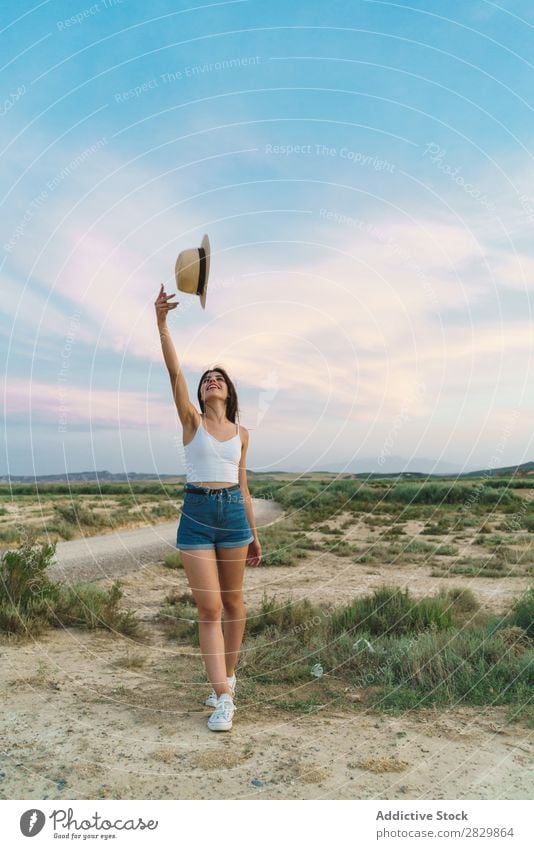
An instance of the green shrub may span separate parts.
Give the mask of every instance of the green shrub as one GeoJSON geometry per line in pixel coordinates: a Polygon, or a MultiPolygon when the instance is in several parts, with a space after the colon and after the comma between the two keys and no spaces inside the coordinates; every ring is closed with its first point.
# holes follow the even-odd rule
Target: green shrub
{"type": "Polygon", "coordinates": [[[483,545],[491,547],[497,547],[501,546],[505,544],[507,540],[503,537],[495,534],[485,535],[481,529],[478,536],[473,540],[473,544],[478,545],[483,545]]]}
{"type": "Polygon", "coordinates": [[[79,527],[83,526],[90,527],[101,527],[106,524],[107,520],[104,516],[97,514],[78,503],[73,502],[68,505],[54,505],[54,508],[57,513],[65,522],[75,525],[79,527]]]}
{"type": "Polygon", "coordinates": [[[447,533],[449,529],[449,526],[447,522],[440,521],[437,523],[429,522],[421,531],[421,535],[441,535],[447,533]]]}
{"type": "Polygon", "coordinates": [[[0,529],[0,541],[8,543],[15,542],[19,540],[19,533],[16,528],[4,527],[0,529]]]}
{"type": "MultiPolygon", "coordinates": [[[[333,641],[330,637],[329,613],[313,606],[301,616],[295,616],[290,607],[272,599],[267,607],[266,630],[248,634],[240,665],[245,674],[258,682],[265,681],[284,686],[312,680],[311,669],[319,661],[326,676],[319,692],[327,693],[329,673],[353,687],[379,687],[372,706],[377,709],[395,711],[435,704],[501,704],[512,703],[520,711],[528,705],[531,695],[534,652],[526,649],[516,642],[512,648],[497,634],[490,634],[485,627],[432,628],[411,634],[378,634],[363,628],[356,635],[343,630],[333,641]]],[[[477,605],[477,600],[454,587],[451,598],[440,599],[441,608],[453,605],[465,612],[477,605]]],[[[302,710],[302,700],[286,693],[284,707],[302,710]]]]}
{"type": "Polygon", "coordinates": [[[326,524],[322,524],[315,529],[324,534],[330,534],[338,535],[342,534],[342,530],[339,528],[332,528],[326,524]]]}
{"type": "Polygon", "coordinates": [[[8,550],[1,555],[0,562],[0,604],[11,603],[23,612],[31,606],[36,599],[53,595],[54,586],[48,577],[46,571],[55,553],[55,544],[45,544],[39,547],[35,546],[33,537],[29,536],[24,539],[17,550],[8,550]]]}
{"type": "MultiPolygon", "coordinates": [[[[365,694],[366,706],[379,710],[398,712],[430,705],[487,704],[512,704],[515,716],[528,712],[532,689],[534,652],[514,635],[492,631],[488,626],[472,625],[465,615],[478,609],[478,602],[469,588],[454,587],[436,597],[414,602],[398,589],[386,587],[362,599],[360,614],[367,612],[366,621],[352,633],[344,626],[354,627],[354,614],[340,629],[339,622],[347,608],[330,609],[314,604],[307,599],[278,601],[264,592],[260,608],[248,613],[244,647],[239,666],[244,681],[254,686],[266,682],[278,686],[281,696],[269,694],[277,706],[302,712],[317,708],[330,698],[340,699],[339,688],[329,689],[332,679],[351,687],[374,688],[365,694]],[[390,617],[411,618],[412,632],[393,633],[387,620],[381,624],[379,614],[390,605],[390,617]],[[289,685],[313,682],[313,691],[303,698],[301,689],[289,685]],[[323,678],[314,679],[313,668],[318,663],[323,667],[323,678]],[[452,612],[462,614],[461,624],[456,630],[452,612]]],[[[187,594],[174,592],[166,600],[164,615],[170,635],[189,640],[198,646],[198,628],[195,611],[187,594]]]]}
{"type": "Polygon", "coordinates": [[[328,540],[319,545],[320,550],[328,552],[341,557],[348,557],[357,554],[358,550],[357,546],[349,543],[345,540],[339,540],[328,540]]]}
{"type": "Polygon", "coordinates": [[[510,625],[515,625],[525,630],[532,639],[534,636],[534,586],[531,586],[517,599],[512,607],[508,621],[510,625]]]}
{"type": "Polygon", "coordinates": [[[380,538],[386,540],[397,538],[403,535],[404,531],[403,527],[398,527],[395,525],[386,530],[381,535],[380,533],[380,538]]]}
{"type": "Polygon", "coordinates": [[[199,645],[198,622],[198,610],[193,596],[190,592],[182,593],[172,590],[165,598],[156,618],[163,624],[169,639],[186,640],[197,646],[199,645]]]}
{"type": "Polygon", "coordinates": [[[374,635],[414,633],[430,628],[442,629],[450,627],[454,622],[454,614],[450,606],[442,598],[425,598],[418,600],[413,599],[408,591],[395,587],[385,586],[374,591],[372,595],[356,599],[348,605],[341,608],[332,615],[330,622],[330,631],[333,638],[341,633],[364,630],[374,635]]]}
{"type": "Polygon", "coordinates": [[[321,547],[307,537],[305,533],[294,531],[292,523],[282,520],[262,529],[260,533],[260,539],[262,547],[262,566],[290,566],[297,565],[308,550],[317,549],[321,547]]]}
{"type": "Polygon", "coordinates": [[[75,537],[75,531],[72,525],[68,524],[63,521],[55,521],[57,522],[48,523],[45,525],[43,530],[47,533],[56,533],[60,536],[65,540],[69,540],[75,537]]]}
{"type": "Polygon", "coordinates": [[[167,568],[174,569],[178,569],[183,568],[183,564],[181,556],[179,550],[167,553],[164,560],[164,564],[167,568]]]}
{"type": "Polygon", "coordinates": [[[324,614],[324,610],[313,604],[309,599],[305,598],[295,601],[291,598],[283,601],[278,600],[275,596],[268,598],[264,590],[259,610],[253,614],[247,614],[246,634],[254,636],[268,630],[274,626],[282,632],[286,632],[292,630],[296,632],[305,631],[307,626],[311,627],[321,621],[324,614]]]}
{"type": "Polygon", "coordinates": [[[161,504],[157,504],[150,507],[150,515],[160,518],[173,518],[178,516],[178,507],[172,504],[166,503],[161,504]]]}
{"type": "Polygon", "coordinates": [[[135,616],[135,612],[130,609],[123,611],[118,609],[118,603],[122,597],[121,581],[116,580],[109,590],[100,587],[93,583],[84,582],[68,587],[62,586],[54,608],[55,624],[59,627],[72,626],[93,629],[100,627],[127,635],[133,635],[139,631],[139,622],[135,616]]]}
{"type": "Polygon", "coordinates": [[[34,533],[25,537],[18,550],[3,552],[0,562],[0,631],[5,633],[34,635],[53,625],[57,627],[71,625],[93,628],[103,627],[130,635],[137,631],[138,623],[132,610],[119,611],[118,603],[122,595],[119,582],[115,582],[109,591],[88,583],[83,583],[69,587],[62,583],[52,582],[48,577],[46,571],[55,553],[55,544],[36,545],[34,533]]]}
{"type": "Polygon", "coordinates": [[[448,504],[461,504],[468,496],[472,489],[470,485],[438,482],[425,482],[419,483],[399,483],[383,496],[385,500],[405,504],[431,504],[435,505],[448,504]]]}
{"type": "Polygon", "coordinates": [[[471,588],[463,587],[452,587],[446,589],[442,587],[439,591],[438,595],[450,601],[456,610],[463,613],[473,612],[479,608],[479,604],[471,588]]]}
{"type": "Polygon", "coordinates": [[[533,651],[517,655],[507,650],[497,635],[489,636],[482,627],[452,633],[447,631],[421,634],[402,649],[402,644],[392,638],[381,641],[382,655],[375,643],[375,650],[383,667],[382,680],[386,687],[378,696],[383,707],[394,707],[404,709],[408,706],[417,707],[429,704],[443,704],[464,701],[473,704],[505,704],[513,701],[528,702],[529,690],[532,686],[532,669],[533,651]]]}
{"type": "Polygon", "coordinates": [[[485,578],[503,577],[507,574],[512,575],[512,571],[506,569],[506,564],[493,558],[484,559],[480,558],[476,559],[472,558],[463,558],[455,562],[448,567],[448,574],[469,575],[485,578]]]}
{"type": "Polygon", "coordinates": [[[457,556],[459,552],[457,547],[453,545],[449,544],[444,544],[446,545],[441,545],[436,548],[434,552],[435,555],[444,556],[457,556]]]}
{"type": "Polygon", "coordinates": [[[436,545],[420,540],[412,540],[403,547],[404,552],[409,553],[429,553],[434,551],[436,545]]]}

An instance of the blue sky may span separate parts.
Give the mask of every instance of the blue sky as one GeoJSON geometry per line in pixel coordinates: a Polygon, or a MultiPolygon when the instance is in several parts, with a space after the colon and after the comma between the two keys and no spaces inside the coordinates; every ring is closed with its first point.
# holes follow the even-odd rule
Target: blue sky
{"type": "Polygon", "coordinates": [[[251,430],[250,470],[358,469],[363,457],[386,469],[392,457],[431,458],[439,468],[471,469],[533,460],[532,328],[534,189],[532,104],[534,11],[530,2],[332,2],[230,2],[198,4],[104,0],[94,3],[50,2],[2,4],[1,174],[2,182],[0,263],[4,300],[0,328],[4,380],[5,426],[1,474],[41,474],[96,469],[183,473],[181,433],[159,347],[152,304],[162,281],[173,292],[175,256],[209,233],[213,250],[206,311],[193,296],[183,295],[170,323],[193,401],[201,371],[215,362],[226,366],[238,384],[242,423],[251,430]]]}

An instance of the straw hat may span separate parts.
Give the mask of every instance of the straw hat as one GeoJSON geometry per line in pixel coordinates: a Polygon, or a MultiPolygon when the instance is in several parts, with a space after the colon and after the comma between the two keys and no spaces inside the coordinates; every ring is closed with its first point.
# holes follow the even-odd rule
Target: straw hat
{"type": "Polygon", "coordinates": [[[199,296],[202,308],[205,308],[208,280],[210,268],[210,242],[207,234],[204,234],[200,248],[185,249],[179,253],[175,266],[175,279],[178,290],[199,296]]]}

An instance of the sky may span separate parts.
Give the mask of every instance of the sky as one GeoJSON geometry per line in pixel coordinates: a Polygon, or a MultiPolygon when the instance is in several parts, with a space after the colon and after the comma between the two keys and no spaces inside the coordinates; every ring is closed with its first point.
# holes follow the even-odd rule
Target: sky
{"type": "Polygon", "coordinates": [[[1,4],[0,195],[1,347],[4,421],[0,475],[39,475],[94,470],[184,474],[182,432],[161,352],[153,305],[161,283],[175,293],[174,266],[178,253],[210,237],[211,257],[206,310],[197,296],[180,292],[168,322],[194,405],[201,372],[218,364],[227,369],[237,385],[241,423],[251,431],[247,465],[251,471],[384,470],[466,471],[534,461],[533,322],[534,264],[533,64],[534,8],[530,0],[385,2],[381,0],[180,2],[24,0],[1,4]]]}

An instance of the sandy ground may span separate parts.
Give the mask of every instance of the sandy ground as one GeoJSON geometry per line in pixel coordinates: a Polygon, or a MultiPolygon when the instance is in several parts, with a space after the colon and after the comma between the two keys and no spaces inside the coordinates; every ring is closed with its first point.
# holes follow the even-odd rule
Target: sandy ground
{"type": "MultiPolygon", "coordinates": [[[[507,723],[507,707],[457,707],[409,712],[393,719],[365,706],[373,694],[366,690],[346,691],[343,683],[326,675],[299,688],[299,695],[323,694],[320,706],[311,713],[279,710],[270,700],[270,692],[280,698],[280,688],[261,687],[262,700],[251,682],[238,680],[234,726],[230,733],[212,734],[205,725],[211,710],[201,704],[209,691],[199,649],[170,642],[154,617],[168,591],[189,589],[183,571],[166,569],[145,547],[169,544],[165,525],[147,531],[133,560],[120,565],[126,605],[136,608],[144,633],[134,638],[75,629],[52,630],[22,645],[4,639],[0,645],[0,670],[2,757],[0,768],[0,798],[71,799],[105,798],[176,799],[194,798],[343,799],[530,799],[534,790],[532,733],[523,722],[507,723]]],[[[247,605],[254,608],[265,589],[281,598],[306,596],[314,600],[339,603],[391,580],[419,596],[435,592],[439,586],[471,586],[484,608],[501,613],[530,582],[527,577],[499,579],[430,577],[430,566],[357,564],[328,552],[310,552],[297,567],[248,568],[244,576],[247,605]]],[[[115,576],[102,552],[83,561],[83,547],[69,560],[69,546],[84,545],[88,540],[65,543],[56,569],[70,575],[107,575],[102,585],[109,585],[115,576]]],[[[126,545],[123,538],[104,554],[108,558],[126,545]]]]}

